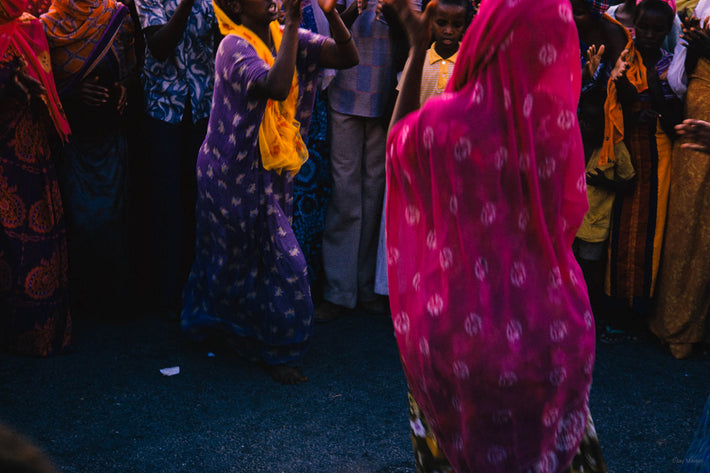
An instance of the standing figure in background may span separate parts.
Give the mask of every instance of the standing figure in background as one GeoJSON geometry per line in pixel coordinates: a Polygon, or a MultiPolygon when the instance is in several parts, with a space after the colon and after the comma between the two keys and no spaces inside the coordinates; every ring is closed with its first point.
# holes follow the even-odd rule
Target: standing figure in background
{"type": "Polygon", "coordinates": [[[328,321],[359,305],[368,312],[385,313],[388,309],[385,299],[374,292],[374,286],[380,221],[385,184],[386,107],[395,87],[392,41],[390,35],[390,26],[384,15],[377,15],[377,0],[341,0],[337,6],[343,9],[343,21],[349,26],[361,59],[357,67],[338,72],[328,90],[330,113],[331,173],[333,181],[332,193],[326,216],[323,244],[323,261],[325,277],[324,302],[316,309],[316,320],[328,321]]]}
{"type": "Polygon", "coordinates": [[[628,69],[609,85],[605,106],[605,139],[599,159],[600,164],[615,159],[614,148],[622,139],[631,156],[631,162],[636,173],[636,181],[633,191],[627,195],[616,195],[612,217],[609,256],[605,286],[606,293],[619,303],[618,323],[625,329],[631,329],[640,322],[637,316],[650,314],[660,258],[666,219],[670,173],[672,140],[675,136],[674,126],[681,121],[682,105],[668,85],[667,71],[673,55],[661,49],[661,44],[671,27],[675,13],[667,0],[645,0],[636,7],[634,21],[637,39],[627,45],[628,69]]]}
{"type": "Polygon", "coordinates": [[[211,0],[134,0],[146,41],[146,47],[143,77],[147,118],[145,124],[146,165],[144,172],[151,176],[149,195],[145,196],[147,206],[150,210],[150,228],[146,229],[146,243],[149,247],[151,258],[147,269],[150,279],[145,285],[156,309],[161,314],[172,318],[178,315],[180,304],[180,293],[194,258],[196,183],[195,173],[197,154],[207,131],[207,123],[212,101],[217,30],[211,0]]]}
{"type": "MultiPolygon", "coordinates": [[[[306,259],[313,303],[322,299],[323,274],[322,253],[322,243],[326,212],[331,193],[330,158],[330,144],[328,134],[328,108],[327,87],[336,72],[331,69],[319,69],[319,76],[315,86],[315,99],[309,128],[305,140],[309,153],[309,158],[303,165],[294,179],[294,204],[293,227],[294,233],[306,259]]],[[[316,0],[303,0],[301,27],[324,36],[330,36],[329,26],[325,14],[316,0]]]]}
{"type": "Polygon", "coordinates": [[[127,84],[136,73],[136,63],[128,7],[114,0],[53,0],[50,10],[41,17],[49,44],[55,80],[72,129],[72,136],[61,152],[59,175],[66,216],[70,261],[72,305],[75,314],[122,313],[127,307],[128,274],[127,229],[127,145],[125,124],[123,118],[127,104],[127,84]]]}
{"type": "Polygon", "coordinates": [[[294,176],[308,156],[303,137],[307,132],[314,101],[319,67],[344,68],[357,64],[358,54],[348,31],[334,8],[326,12],[333,39],[299,29],[301,18],[301,0],[285,1],[285,24],[282,30],[277,20],[279,9],[276,1],[216,0],[214,6],[221,32],[226,36],[219,45],[216,63],[215,98],[210,116],[210,125],[197,162],[198,193],[196,257],[183,295],[182,328],[187,336],[198,342],[213,336],[227,340],[240,355],[260,365],[279,383],[297,384],[307,380],[299,366],[308,348],[313,330],[313,309],[305,259],[292,230],[294,176]]]}
{"type": "Polygon", "coordinates": [[[602,340],[607,340],[612,332],[611,320],[606,320],[608,311],[603,308],[604,276],[607,263],[608,241],[612,207],[616,194],[628,192],[632,189],[634,172],[626,145],[621,141],[615,144],[614,158],[600,162],[601,147],[604,141],[605,122],[604,107],[609,82],[626,68],[624,49],[628,42],[628,34],[622,25],[605,13],[609,2],[588,0],[571,0],[573,13],[578,32],[582,67],[582,88],[577,112],[587,166],[587,194],[590,207],[577,233],[572,249],[583,272],[587,286],[598,329],[603,328],[602,340]]]}
{"type": "MultiPolygon", "coordinates": [[[[622,3],[608,7],[607,14],[624,26],[629,32],[632,38],[636,36],[634,24],[634,19],[636,7],[642,0],[626,0],[622,3]]],[[[663,49],[672,53],[680,42],[680,36],[682,32],[682,26],[679,16],[675,15],[672,26],[670,30],[663,41],[662,46],[663,49]]],[[[677,9],[675,0],[671,0],[669,3],[675,11],[681,9],[677,9]]]]}
{"type": "MultiPolygon", "coordinates": [[[[581,271],[570,247],[587,208],[581,138],[575,113],[580,96],[580,74],[577,34],[570,4],[565,0],[485,0],[462,42],[455,71],[444,93],[419,107],[421,73],[429,42],[430,5],[422,17],[408,8],[406,0],[387,0],[395,4],[410,37],[410,58],[402,78],[388,142],[387,242],[390,296],[394,325],[404,369],[414,399],[451,467],[435,466],[438,471],[509,473],[580,471],[606,471],[600,456],[581,454],[596,446],[588,405],[594,359],[594,321],[581,271]]],[[[412,422],[416,430],[424,431],[423,423],[412,422]]]]}
{"type": "Polygon", "coordinates": [[[71,321],[68,296],[68,258],[62,202],[50,145],[53,140],[67,140],[70,130],[54,84],[47,41],[40,21],[29,14],[23,14],[27,4],[26,0],[1,0],[0,5],[0,350],[39,356],[46,356],[66,350],[71,342],[71,321]]]}
{"type": "MultiPolygon", "coordinates": [[[[472,4],[467,0],[438,0],[431,24],[433,43],[427,52],[427,58],[423,66],[420,96],[420,106],[431,97],[438,96],[444,91],[455,65],[461,40],[478,6],[472,4]]],[[[375,284],[375,293],[382,295],[388,295],[389,291],[387,281],[387,263],[385,239],[385,213],[386,202],[383,200],[383,209],[380,223],[375,284]]]]}
{"type": "MultiPolygon", "coordinates": [[[[670,350],[673,357],[682,358],[690,357],[695,347],[710,343],[710,157],[698,150],[686,147],[686,140],[680,139],[675,143],[670,171],[671,177],[665,240],[659,274],[656,310],[650,325],[651,329],[670,350]]],[[[692,119],[710,121],[710,28],[706,20],[710,12],[710,0],[700,0],[693,16],[686,20],[684,38],[687,44],[673,59],[670,71],[676,74],[675,83],[686,83],[685,114],[692,119]]]]}

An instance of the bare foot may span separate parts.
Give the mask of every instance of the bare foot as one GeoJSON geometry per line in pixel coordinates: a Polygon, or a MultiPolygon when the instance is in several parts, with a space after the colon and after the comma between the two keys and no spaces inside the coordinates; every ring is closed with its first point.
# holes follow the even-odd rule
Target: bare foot
{"type": "Polygon", "coordinates": [[[298,367],[285,365],[281,364],[277,365],[270,365],[261,361],[260,366],[271,375],[274,380],[282,384],[289,385],[296,385],[308,381],[308,379],[298,367]]]}

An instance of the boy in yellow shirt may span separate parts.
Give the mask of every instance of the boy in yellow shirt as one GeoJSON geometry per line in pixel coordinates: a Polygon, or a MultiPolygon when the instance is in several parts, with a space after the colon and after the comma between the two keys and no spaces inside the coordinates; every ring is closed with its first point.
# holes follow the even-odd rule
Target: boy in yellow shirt
{"type": "MultiPolygon", "coordinates": [[[[427,59],[423,65],[420,98],[421,105],[431,97],[441,94],[444,90],[453,70],[461,40],[471,19],[472,5],[468,0],[439,0],[432,22],[432,38],[434,42],[427,54],[427,59]]],[[[381,219],[374,290],[378,295],[388,295],[387,269],[384,234],[384,202],[383,211],[381,219]]],[[[422,12],[426,7],[426,3],[422,3],[422,12]]]]}

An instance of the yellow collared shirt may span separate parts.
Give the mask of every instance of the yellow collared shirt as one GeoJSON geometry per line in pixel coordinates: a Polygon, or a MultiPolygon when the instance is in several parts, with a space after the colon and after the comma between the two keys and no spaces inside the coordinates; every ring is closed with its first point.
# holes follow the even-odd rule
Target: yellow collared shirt
{"type": "Polygon", "coordinates": [[[458,51],[448,58],[444,59],[436,52],[433,45],[428,51],[427,58],[424,64],[422,72],[422,79],[420,97],[420,104],[422,104],[431,97],[440,94],[444,91],[452,72],[458,55],[458,51]]]}

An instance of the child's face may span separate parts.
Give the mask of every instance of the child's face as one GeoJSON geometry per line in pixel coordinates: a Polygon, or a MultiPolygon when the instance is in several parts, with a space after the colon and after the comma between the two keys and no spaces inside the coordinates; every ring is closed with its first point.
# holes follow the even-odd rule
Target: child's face
{"type": "Polygon", "coordinates": [[[450,51],[455,52],[458,48],[458,44],[463,35],[466,23],[466,8],[460,5],[448,5],[439,3],[436,8],[432,24],[432,35],[437,44],[437,50],[450,51]]]}
{"type": "Polygon", "coordinates": [[[594,26],[594,19],[588,8],[583,0],[572,0],[571,3],[573,11],[573,17],[578,29],[588,28],[594,26]]]}
{"type": "Polygon", "coordinates": [[[668,25],[668,18],[661,12],[653,10],[644,10],[640,15],[635,23],[636,45],[639,50],[642,54],[651,53],[656,53],[660,48],[663,41],[669,32],[668,25]]]}

